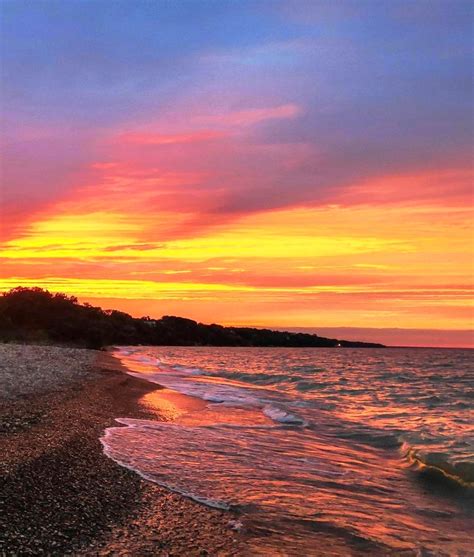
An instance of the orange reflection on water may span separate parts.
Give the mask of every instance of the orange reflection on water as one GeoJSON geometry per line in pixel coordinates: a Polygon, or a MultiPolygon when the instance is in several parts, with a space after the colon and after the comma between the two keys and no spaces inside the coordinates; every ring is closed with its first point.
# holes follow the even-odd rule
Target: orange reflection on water
{"type": "Polygon", "coordinates": [[[249,408],[229,407],[224,407],[219,404],[209,404],[204,411],[197,413],[190,413],[180,416],[179,423],[183,425],[189,426],[224,425],[233,425],[241,427],[248,426],[252,427],[259,426],[272,426],[273,422],[268,418],[257,408],[253,409],[249,408]]]}
{"type": "Polygon", "coordinates": [[[162,388],[148,393],[141,397],[139,401],[146,409],[158,414],[160,418],[165,421],[175,421],[184,415],[205,409],[206,403],[198,398],[187,396],[168,389],[162,388]]]}
{"type": "Polygon", "coordinates": [[[198,398],[176,392],[170,389],[162,388],[146,394],[139,399],[139,403],[143,405],[146,409],[158,415],[161,420],[177,422],[182,425],[195,425],[202,426],[218,424],[260,426],[270,426],[274,423],[263,414],[259,408],[252,409],[241,407],[227,407],[220,404],[208,403],[198,398]]]}

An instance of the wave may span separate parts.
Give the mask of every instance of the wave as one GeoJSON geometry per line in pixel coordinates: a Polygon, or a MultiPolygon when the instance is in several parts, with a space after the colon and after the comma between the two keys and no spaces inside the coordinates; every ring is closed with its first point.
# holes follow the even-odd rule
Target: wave
{"type": "Polygon", "coordinates": [[[465,460],[458,462],[453,461],[451,455],[440,452],[421,450],[404,443],[402,447],[402,453],[408,464],[415,469],[422,472],[431,472],[442,478],[455,483],[465,488],[474,489],[474,462],[465,460]]]}
{"type": "Polygon", "coordinates": [[[163,372],[142,374],[138,372],[127,372],[131,375],[179,392],[182,394],[199,398],[208,402],[219,403],[232,403],[238,405],[246,405],[251,406],[259,403],[259,398],[246,389],[223,383],[211,383],[204,380],[198,380],[203,375],[194,373],[190,374],[164,371],[163,372]]]}
{"type": "Polygon", "coordinates": [[[266,387],[279,386],[288,387],[303,393],[309,391],[324,389],[326,384],[320,381],[312,381],[308,376],[309,373],[313,373],[327,371],[323,368],[317,368],[313,366],[298,366],[285,373],[251,372],[247,371],[243,372],[237,371],[222,370],[216,371],[207,369],[207,370],[194,366],[190,366],[168,362],[165,358],[160,359],[146,355],[136,355],[132,351],[123,349],[118,349],[118,357],[122,356],[143,365],[156,369],[159,373],[170,374],[176,373],[180,375],[191,376],[202,376],[226,380],[233,382],[266,387]]]}
{"type": "MultiPolygon", "coordinates": [[[[453,554],[453,546],[468,555],[466,536],[470,517],[458,499],[470,499],[474,476],[474,466],[471,462],[467,386],[461,373],[462,359],[446,377],[446,383],[438,380],[443,371],[434,369],[430,352],[423,353],[385,352],[384,357],[356,359],[350,352],[246,350],[237,349],[141,348],[117,350],[130,374],[207,402],[203,410],[170,422],[124,419],[116,420],[123,426],[108,429],[102,439],[105,453],[118,463],[165,488],[217,509],[236,509],[254,529],[256,524],[288,541],[290,555],[305,555],[323,530],[342,541],[346,547],[376,555],[453,554]],[[429,493],[424,496],[419,484],[425,476],[408,472],[407,467],[426,472],[429,493]],[[444,495],[455,493],[453,500],[444,495]]],[[[276,548],[274,538],[268,547],[276,548]]]]}
{"type": "MultiPolygon", "coordinates": [[[[145,480],[150,481],[167,489],[172,492],[176,493],[212,508],[223,510],[231,510],[233,506],[223,501],[201,496],[172,484],[159,479],[153,474],[144,472],[139,465],[134,466],[117,457],[117,454],[109,443],[109,439],[113,434],[114,428],[107,428],[104,435],[100,439],[103,449],[104,454],[121,466],[130,470],[136,473],[145,480]]],[[[130,424],[134,420],[120,419],[116,419],[116,421],[130,427],[138,427],[138,425],[130,424]]],[[[142,424],[141,424],[142,429],[147,427],[142,424]]]]}
{"type": "Polygon", "coordinates": [[[305,380],[303,376],[291,374],[280,374],[256,373],[236,372],[222,371],[218,373],[209,373],[208,375],[212,377],[218,377],[258,385],[276,385],[284,383],[296,383],[305,380]]]}
{"type": "MultiPolygon", "coordinates": [[[[257,380],[266,374],[225,373],[215,374],[207,373],[199,368],[175,364],[170,366],[161,360],[142,355],[133,359],[140,364],[149,366],[147,373],[128,371],[129,374],[176,391],[182,394],[199,398],[207,402],[233,406],[246,407],[259,410],[274,422],[287,425],[306,425],[305,420],[280,405],[272,405],[271,392],[261,391],[256,391],[250,387],[234,384],[230,381],[247,376],[258,376],[257,380]],[[218,378],[222,380],[217,382],[211,379],[218,378]]],[[[129,353],[122,351],[118,354],[129,357],[129,353]]],[[[288,374],[280,377],[289,378],[288,374]]]]}
{"type": "Polygon", "coordinates": [[[265,405],[262,410],[264,414],[275,422],[283,424],[294,425],[308,425],[303,419],[296,415],[289,412],[285,409],[270,405],[265,405]]]}
{"type": "MultiPolygon", "coordinates": [[[[349,431],[343,431],[338,434],[340,438],[354,441],[361,444],[369,445],[376,448],[394,449],[402,447],[402,442],[400,439],[399,432],[395,431],[392,432],[388,431],[365,428],[357,429],[355,428],[349,431]]],[[[350,425],[354,428],[354,423],[350,425]]]]}

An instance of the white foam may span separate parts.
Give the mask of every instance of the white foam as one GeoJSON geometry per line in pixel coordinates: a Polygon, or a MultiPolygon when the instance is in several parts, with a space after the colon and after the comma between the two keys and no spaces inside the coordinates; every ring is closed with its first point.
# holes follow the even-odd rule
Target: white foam
{"type": "MultiPolygon", "coordinates": [[[[107,438],[112,435],[115,428],[108,428],[100,441],[103,447],[103,451],[105,455],[115,461],[119,465],[136,473],[145,480],[150,481],[167,489],[172,492],[179,494],[209,507],[221,510],[230,510],[232,506],[224,502],[197,495],[175,486],[158,480],[151,474],[144,473],[139,467],[136,467],[116,457],[115,453],[108,444],[107,438]]],[[[123,420],[123,424],[128,420],[123,420]]],[[[115,421],[121,421],[119,418],[115,421]]]]}
{"type": "Polygon", "coordinates": [[[289,412],[282,408],[277,407],[272,405],[265,405],[262,410],[265,415],[274,421],[278,423],[287,424],[302,425],[306,425],[305,420],[289,412]]]}
{"type": "Polygon", "coordinates": [[[247,389],[231,386],[226,384],[211,382],[207,381],[204,377],[200,379],[202,376],[195,373],[180,372],[172,373],[164,372],[162,373],[151,373],[145,375],[134,373],[132,374],[186,395],[197,397],[209,402],[241,404],[242,405],[255,405],[259,403],[259,398],[253,395],[247,389]]]}
{"type": "MultiPolygon", "coordinates": [[[[235,406],[261,409],[264,414],[274,422],[289,425],[307,425],[305,420],[281,407],[273,405],[270,398],[271,394],[261,389],[256,390],[249,385],[237,386],[221,377],[219,382],[205,375],[204,370],[194,367],[189,367],[177,364],[169,366],[159,360],[142,354],[138,355],[127,353],[125,364],[132,370],[134,362],[141,364],[148,364],[152,370],[145,373],[140,371],[128,371],[130,375],[138,377],[176,391],[182,394],[199,398],[205,401],[229,407],[235,406]]],[[[119,356],[126,353],[119,350],[119,356]]]]}

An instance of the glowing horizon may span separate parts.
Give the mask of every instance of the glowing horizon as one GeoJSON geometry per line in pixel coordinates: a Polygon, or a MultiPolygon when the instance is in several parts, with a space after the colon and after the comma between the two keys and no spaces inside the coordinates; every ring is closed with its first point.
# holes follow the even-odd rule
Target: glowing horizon
{"type": "Polygon", "coordinates": [[[361,6],[321,2],[302,10],[303,3],[279,3],[236,6],[203,2],[197,11],[191,3],[136,4],[140,9],[88,2],[67,5],[50,0],[34,6],[19,2],[2,5],[10,47],[2,83],[2,202],[0,240],[0,291],[17,286],[38,286],[76,296],[81,300],[153,317],[172,313],[205,322],[273,327],[350,327],[458,330],[472,329],[472,144],[469,21],[472,5],[418,2],[416,11],[408,3],[361,6]],[[28,76],[20,68],[26,57],[32,69],[28,76]],[[34,52],[28,49],[29,41],[43,41],[34,52]],[[189,45],[179,39],[186,31],[189,45]],[[448,11],[453,21],[444,27],[448,11]]]}

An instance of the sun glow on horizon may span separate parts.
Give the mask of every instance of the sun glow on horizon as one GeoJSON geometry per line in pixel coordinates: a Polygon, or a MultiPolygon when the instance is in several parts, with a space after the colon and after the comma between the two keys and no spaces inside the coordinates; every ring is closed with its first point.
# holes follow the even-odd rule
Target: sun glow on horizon
{"type": "Polygon", "coordinates": [[[94,13],[105,13],[92,37],[83,17],[91,7],[89,3],[23,11],[22,4],[7,6],[12,22],[4,27],[14,54],[27,47],[31,73],[22,66],[23,54],[4,59],[9,80],[2,84],[2,144],[0,236],[0,291],[19,285],[43,287],[139,315],[173,313],[203,321],[295,327],[331,326],[469,329],[473,327],[473,171],[471,149],[473,131],[469,118],[472,96],[469,69],[473,54],[459,40],[471,33],[461,5],[455,31],[444,24],[444,9],[426,19],[423,8],[402,17],[395,5],[388,4],[371,18],[339,17],[319,4],[303,15],[283,13],[276,3],[261,3],[251,11],[242,6],[238,17],[231,6],[223,3],[216,27],[216,10],[204,3],[194,15],[202,24],[188,25],[177,4],[161,3],[151,15],[143,4],[132,30],[123,11],[94,4],[94,13]]]}
{"type": "Polygon", "coordinates": [[[264,326],[314,326],[322,322],[329,326],[397,326],[402,315],[405,325],[423,328],[430,327],[434,314],[438,324],[447,329],[465,327],[472,314],[470,246],[465,236],[471,211],[462,207],[443,208],[440,222],[441,207],[435,206],[371,205],[300,207],[245,215],[186,236],[157,242],[146,218],[142,223],[135,212],[82,212],[83,200],[67,203],[68,213],[62,213],[64,204],[59,204],[57,214],[52,207],[48,216],[30,225],[20,236],[5,243],[0,250],[5,265],[0,287],[3,291],[16,286],[39,286],[77,296],[88,301],[112,299],[121,306],[120,300],[127,301],[126,307],[134,313],[144,311],[150,300],[157,309],[179,302],[180,313],[204,320],[212,314],[214,322],[230,323],[233,317],[248,324],[260,323],[264,326]],[[428,276],[426,268],[436,263],[437,275],[428,276]]]}

